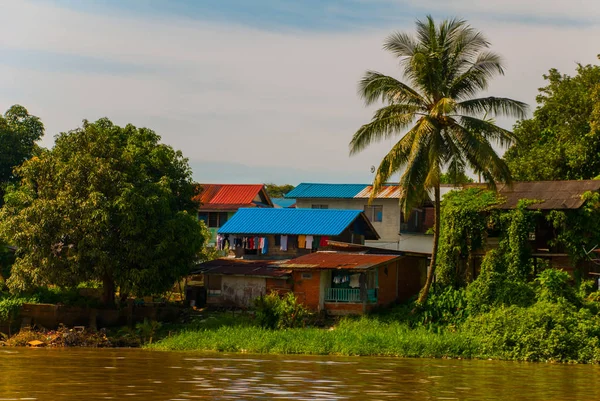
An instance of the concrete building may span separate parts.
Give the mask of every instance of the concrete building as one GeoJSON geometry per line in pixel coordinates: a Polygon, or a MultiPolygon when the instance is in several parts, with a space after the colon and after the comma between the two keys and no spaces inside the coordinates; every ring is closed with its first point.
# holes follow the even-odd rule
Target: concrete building
{"type": "MultiPolygon", "coordinates": [[[[365,244],[376,247],[395,250],[424,253],[430,253],[432,246],[432,236],[425,233],[433,226],[434,212],[432,202],[426,202],[419,208],[414,209],[410,216],[405,217],[401,210],[399,203],[402,188],[397,185],[385,185],[369,206],[369,199],[372,193],[372,186],[364,184],[301,183],[293,190],[286,194],[286,198],[295,199],[297,208],[330,209],[342,209],[363,210],[381,238],[377,240],[366,240],[365,244]]],[[[442,196],[454,188],[450,186],[443,186],[441,190],[442,196]]]]}

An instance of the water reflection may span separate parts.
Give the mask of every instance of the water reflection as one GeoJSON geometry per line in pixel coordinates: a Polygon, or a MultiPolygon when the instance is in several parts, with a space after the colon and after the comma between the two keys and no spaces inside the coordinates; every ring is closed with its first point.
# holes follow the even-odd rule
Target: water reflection
{"type": "Polygon", "coordinates": [[[197,399],[236,400],[270,399],[275,400],[493,400],[600,400],[600,392],[593,382],[600,372],[598,366],[535,364],[506,362],[414,359],[308,357],[304,356],[255,356],[219,354],[167,353],[136,350],[48,349],[6,349],[0,349],[0,400],[89,400],[122,399],[151,401],[158,400],[193,400],[197,399]]]}

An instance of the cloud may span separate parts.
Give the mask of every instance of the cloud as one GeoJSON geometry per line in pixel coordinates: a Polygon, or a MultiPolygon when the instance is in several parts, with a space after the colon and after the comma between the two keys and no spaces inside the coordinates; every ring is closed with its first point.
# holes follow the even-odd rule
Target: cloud
{"type": "MultiPolygon", "coordinates": [[[[300,182],[310,175],[311,180],[339,179],[347,182],[362,181],[372,165],[377,163],[393,142],[387,141],[355,157],[348,157],[347,145],[356,128],[369,120],[372,109],[365,109],[356,94],[356,83],[367,68],[398,75],[395,59],[381,50],[382,41],[392,29],[413,30],[413,21],[402,18],[385,26],[335,31],[309,30],[263,30],[238,23],[168,16],[164,18],[73,10],[46,3],[11,2],[4,5],[0,20],[0,53],[22,54],[20,63],[0,57],[0,110],[19,102],[41,117],[48,129],[44,145],[51,146],[53,134],[74,128],[85,118],[92,120],[106,115],[118,124],[131,123],[152,128],[162,135],[163,141],[183,151],[194,167],[197,180],[209,182],[215,171],[228,173],[230,183],[254,170],[254,181],[300,182]],[[274,171],[269,180],[265,167],[274,171]]],[[[600,29],[594,25],[580,29],[568,26],[555,27],[494,20],[475,19],[470,22],[489,36],[494,50],[504,55],[508,69],[506,76],[494,81],[491,92],[533,103],[537,88],[544,84],[541,75],[552,67],[572,73],[576,62],[592,63],[598,50],[589,38],[599,37],[600,29]]]]}

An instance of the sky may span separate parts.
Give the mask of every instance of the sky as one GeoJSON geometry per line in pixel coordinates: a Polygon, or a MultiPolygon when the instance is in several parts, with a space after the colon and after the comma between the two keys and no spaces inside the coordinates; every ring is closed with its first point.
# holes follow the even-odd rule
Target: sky
{"type": "MultiPolygon", "coordinates": [[[[396,31],[413,32],[415,20],[430,14],[439,19],[459,16],[486,35],[495,51],[503,56],[507,72],[493,81],[487,95],[504,96],[527,102],[534,109],[537,89],[544,85],[543,75],[551,68],[573,75],[577,64],[598,63],[600,28],[600,0],[514,0],[492,1],[470,0],[127,0],[0,0],[0,113],[18,103],[43,120],[47,131],[41,145],[51,148],[55,134],[79,127],[82,121],[107,117],[117,124],[149,127],[161,135],[163,142],[181,150],[189,160],[196,181],[208,183],[285,183],[318,182],[365,183],[372,181],[371,166],[377,164],[394,142],[388,139],[351,158],[347,146],[354,132],[371,118],[374,108],[366,108],[356,92],[357,83],[366,70],[375,70],[401,78],[397,61],[381,47],[386,37],[396,31]]],[[[513,120],[498,120],[506,128],[512,128],[513,120]]]]}

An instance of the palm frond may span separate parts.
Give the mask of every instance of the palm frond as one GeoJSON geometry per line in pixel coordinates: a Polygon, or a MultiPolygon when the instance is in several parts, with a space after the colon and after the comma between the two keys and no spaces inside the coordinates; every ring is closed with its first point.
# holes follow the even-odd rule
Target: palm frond
{"type": "Polygon", "coordinates": [[[488,88],[489,80],[497,75],[503,75],[504,71],[502,64],[502,60],[500,56],[492,52],[487,51],[485,52],[480,52],[472,65],[457,77],[448,89],[448,96],[458,100],[470,97],[475,95],[479,92],[488,88]]]}
{"type": "Polygon", "coordinates": [[[500,116],[514,117],[520,119],[524,119],[527,117],[528,109],[528,104],[508,98],[494,97],[488,97],[484,98],[470,99],[457,103],[457,111],[473,115],[476,114],[489,114],[500,116]]]}
{"type": "Polygon", "coordinates": [[[509,183],[513,180],[510,171],[504,160],[500,158],[487,139],[478,133],[474,132],[459,124],[455,124],[450,129],[454,141],[459,148],[472,169],[477,173],[482,173],[489,181],[493,186],[496,180],[509,183]]]}
{"type": "Polygon", "coordinates": [[[400,104],[384,107],[376,111],[371,122],[362,126],[354,135],[349,146],[351,155],[359,153],[371,144],[399,134],[409,126],[414,121],[417,116],[415,106],[400,104]]]}
{"type": "Polygon", "coordinates": [[[512,132],[502,128],[490,121],[462,115],[458,118],[462,126],[469,131],[477,133],[488,141],[492,141],[503,147],[508,146],[515,143],[518,139],[512,132]]]}
{"type": "Polygon", "coordinates": [[[425,99],[415,90],[395,78],[385,75],[375,71],[367,71],[359,83],[358,89],[358,93],[364,100],[366,105],[370,105],[378,101],[386,103],[408,103],[425,107],[426,103],[425,99]]]}

